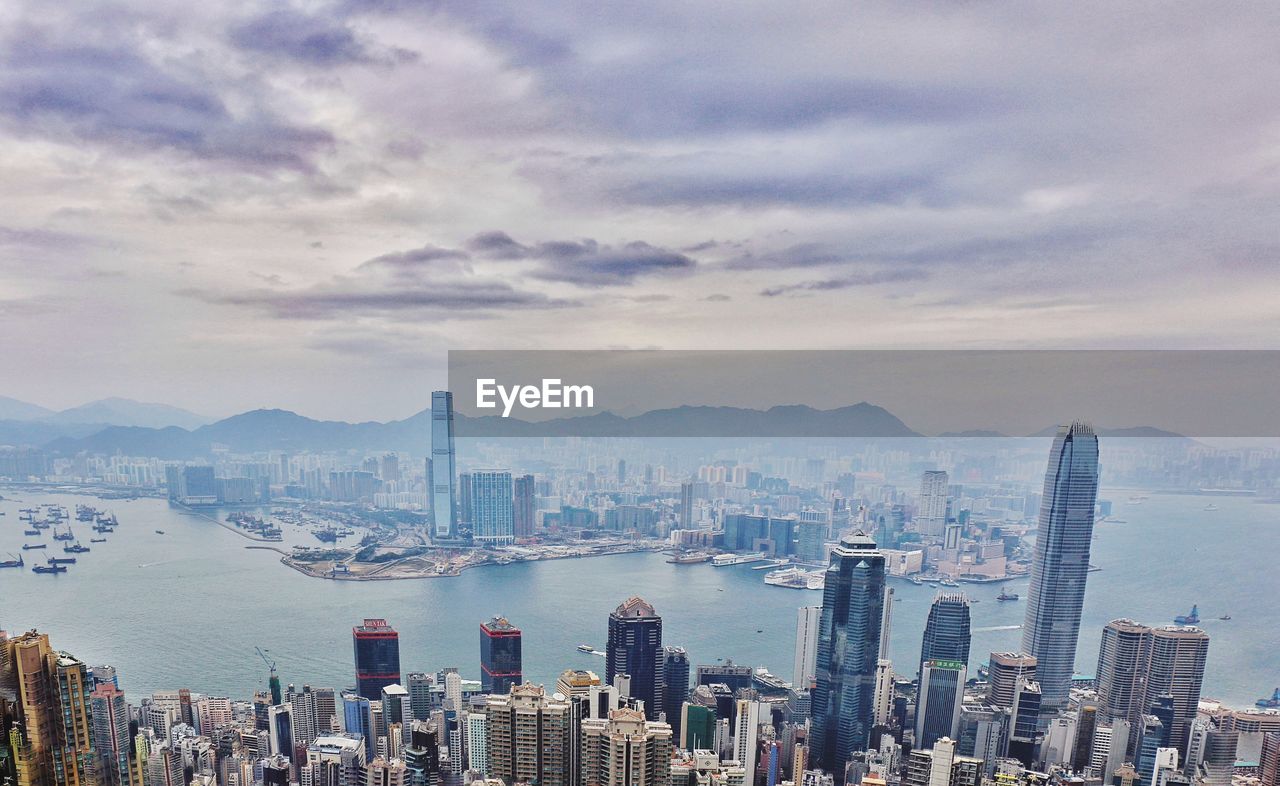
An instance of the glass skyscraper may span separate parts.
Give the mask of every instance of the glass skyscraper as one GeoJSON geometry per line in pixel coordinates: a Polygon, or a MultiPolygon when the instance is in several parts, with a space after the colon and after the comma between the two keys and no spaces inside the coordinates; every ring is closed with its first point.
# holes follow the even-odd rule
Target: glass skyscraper
{"type": "Polygon", "coordinates": [[[493,694],[505,694],[522,681],[522,631],[503,617],[495,617],[480,625],[481,635],[481,685],[483,692],[493,694]]]}
{"type": "Polygon", "coordinates": [[[383,687],[400,683],[400,664],[398,642],[398,632],[383,619],[365,619],[363,624],[352,629],[358,695],[371,700],[380,700],[383,687]]]}
{"type": "Polygon", "coordinates": [[[622,673],[630,676],[630,696],[643,701],[646,718],[655,721],[664,710],[664,678],[663,671],[665,656],[662,641],[662,621],[651,604],[639,597],[631,597],[610,614],[606,650],[606,684],[613,685],[616,677],[622,673]]]}
{"type": "Polygon", "coordinates": [[[1026,615],[1023,627],[1023,651],[1037,658],[1037,677],[1042,693],[1043,712],[1047,715],[1064,707],[1068,697],[1073,670],[1088,571],[1098,480],[1098,440],[1091,425],[1075,422],[1058,430],[1051,449],[1041,502],[1026,615]]]}
{"type": "Polygon", "coordinates": [[[456,480],[453,406],[451,393],[447,391],[433,391],[432,396],[430,490],[434,538],[439,539],[449,539],[457,536],[457,509],[455,497],[456,480]]]}
{"type": "Polygon", "coordinates": [[[873,723],[876,669],[879,654],[886,576],[886,559],[871,538],[860,532],[844,537],[832,552],[826,574],[819,634],[815,687],[811,699],[810,759],[813,765],[831,774],[839,784],[843,782],[845,766],[853,752],[867,749],[873,723]]]}
{"type": "Polygon", "coordinates": [[[967,666],[969,660],[971,636],[970,627],[970,602],[962,592],[942,592],[936,597],[931,606],[923,635],[918,675],[922,675],[925,662],[932,660],[959,661],[967,666]]]}

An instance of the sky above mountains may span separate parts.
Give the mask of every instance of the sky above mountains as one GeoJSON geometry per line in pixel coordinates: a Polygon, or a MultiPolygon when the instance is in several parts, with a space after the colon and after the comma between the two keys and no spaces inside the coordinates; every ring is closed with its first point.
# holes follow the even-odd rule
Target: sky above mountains
{"type": "Polygon", "coordinates": [[[443,378],[448,348],[827,348],[874,347],[1273,348],[1280,331],[1280,96],[1280,8],[1262,5],[1213,8],[958,4],[638,4],[423,2],[173,5],[132,2],[53,4],[21,0],[0,7],[0,321],[4,394],[56,408],[121,395],[216,414],[280,405],[320,418],[389,419],[420,411],[443,378]]]}

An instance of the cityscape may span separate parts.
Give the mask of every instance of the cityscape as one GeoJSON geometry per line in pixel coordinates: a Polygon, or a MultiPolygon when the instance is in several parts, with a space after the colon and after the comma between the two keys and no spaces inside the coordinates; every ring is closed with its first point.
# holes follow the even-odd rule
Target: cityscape
{"type": "Polygon", "coordinates": [[[0,1],[0,786],[1280,786],[1280,3],[1002,3],[383,0],[0,1]]]}

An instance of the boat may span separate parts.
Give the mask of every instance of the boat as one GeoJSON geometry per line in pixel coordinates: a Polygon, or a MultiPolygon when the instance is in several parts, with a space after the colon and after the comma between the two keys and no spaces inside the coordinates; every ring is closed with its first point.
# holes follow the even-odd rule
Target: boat
{"type": "Polygon", "coordinates": [[[55,540],[66,541],[74,540],[75,536],[69,528],[66,532],[59,532],[55,530],[53,537],[55,540]]]}
{"type": "Polygon", "coordinates": [[[1280,687],[1277,687],[1270,698],[1259,699],[1256,703],[1256,707],[1272,709],[1280,708],[1280,687]]]}
{"type": "Polygon", "coordinates": [[[38,536],[41,534],[39,530],[24,530],[24,535],[29,536],[38,536]]]}
{"type": "Polygon", "coordinates": [[[12,559],[0,561],[0,568],[10,568],[21,567],[25,564],[22,557],[18,556],[16,559],[12,559]]]}
{"type": "Polygon", "coordinates": [[[43,574],[64,573],[68,570],[64,565],[54,565],[48,566],[35,566],[32,568],[33,572],[43,574]]]}
{"type": "Polygon", "coordinates": [[[161,529],[156,529],[154,533],[162,535],[165,534],[165,531],[161,529]]]}
{"type": "Polygon", "coordinates": [[[1204,511],[1216,511],[1220,508],[1215,504],[1211,503],[1205,506],[1204,511]]]}
{"type": "Polygon", "coordinates": [[[699,552],[686,553],[674,554],[665,561],[670,564],[676,564],[680,565],[689,564],[698,564],[707,562],[712,559],[712,555],[699,552]]]}
{"type": "Polygon", "coordinates": [[[91,538],[90,541],[92,543],[104,543],[108,540],[105,538],[91,538]]]}
{"type": "Polygon", "coordinates": [[[951,578],[944,578],[939,582],[941,586],[950,587],[960,587],[959,582],[951,578]]]}
{"type": "Polygon", "coordinates": [[[711,559],[712,566],[717,567],[721,567],[748,564],[761,561],[765,558],[763,554],[720,554],[711,559]]]}
{"type": "Polygon", "coordinates": [[[594,646],[587,644],[579,644],[576,649],[581,652],[591,654],[595,652],[594,646]]]}
{"type": "Polygon", "coordinates": [[[1229,614],[1225,614],[1218,617],[1218,619],[1222,621],[1230,621],[1233,617],[1229,614]]]}
{"type": "Polygon", "coordinates": [[[21,547],[24,550],[46,549],[46,544],[41,543],[39,544],[25,544],[21,547]]]}
{"type": "Polygon", "coordinates": [[[1020,599],[1020,595],[1015,593],[1010,593],[1006,590],[1002,590],[1002,592],[995,598],[999,601],[1016,601],[1020,599]]]}
{"type": "Polygon", "coordinates": [[[825,571],[817,571],[809,572],[797,567],[790,567],[772,571],[764,577],[765,584],[795,589],[805,589],[818,590],[822,589],[825,583],[825,571]]]}
{"type": "Polygon", "coordinates": [[[918,577],[913,577],[910,579],[912,584],[918,586],[922,586],[924,582],[918,577]]]}
{"type": "Polygon", "coordinates": [[[77,541],[74,545],[64,546],[64,553],[88,553],[91,549],[82,545],[77,541]]]}
{"type": "Polygon", "coordinates": [[[1185,615],[1179,615],[1174,618],[1174,623],[1182,625],[1197,625],[1200,621],[1200,617],[1198,613],[1198,606],[1193,604],[1193,606],[1189,614],[1185,615]]]}
{"type": "Polygon", "coordinates": [[[68,557],[61,558],[53,557],[49,557],[47,561],[51,565],[74,564],[78,561],[74,557],[66,558],[68,557]]]}

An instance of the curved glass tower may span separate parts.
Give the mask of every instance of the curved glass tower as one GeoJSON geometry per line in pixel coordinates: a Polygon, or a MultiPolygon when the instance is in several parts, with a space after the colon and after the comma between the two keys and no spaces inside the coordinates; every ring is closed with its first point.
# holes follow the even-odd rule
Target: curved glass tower
{"type": "Polygon", "coordinates": [[[923,635],[918,675],[922,677],[925,662],[933,660],[956,661],[968,665],[971,639],[970,603],[966,595],[959,592],[940,592],[931,605],[923,635]]]}
{"type": "Polygon", "coordinates": [[[1037,659],[1037,676],[1042,692],[1042,715],[1050,715],[1065,706],[1069,694],[1088,572],[1098,480],[1098,440],[1091,426],[1080,421],[1058,429],[1051,450],[1045,479],[1032,565],[1029,595],[1023,630],[1022,650],[1037,659]]]}

